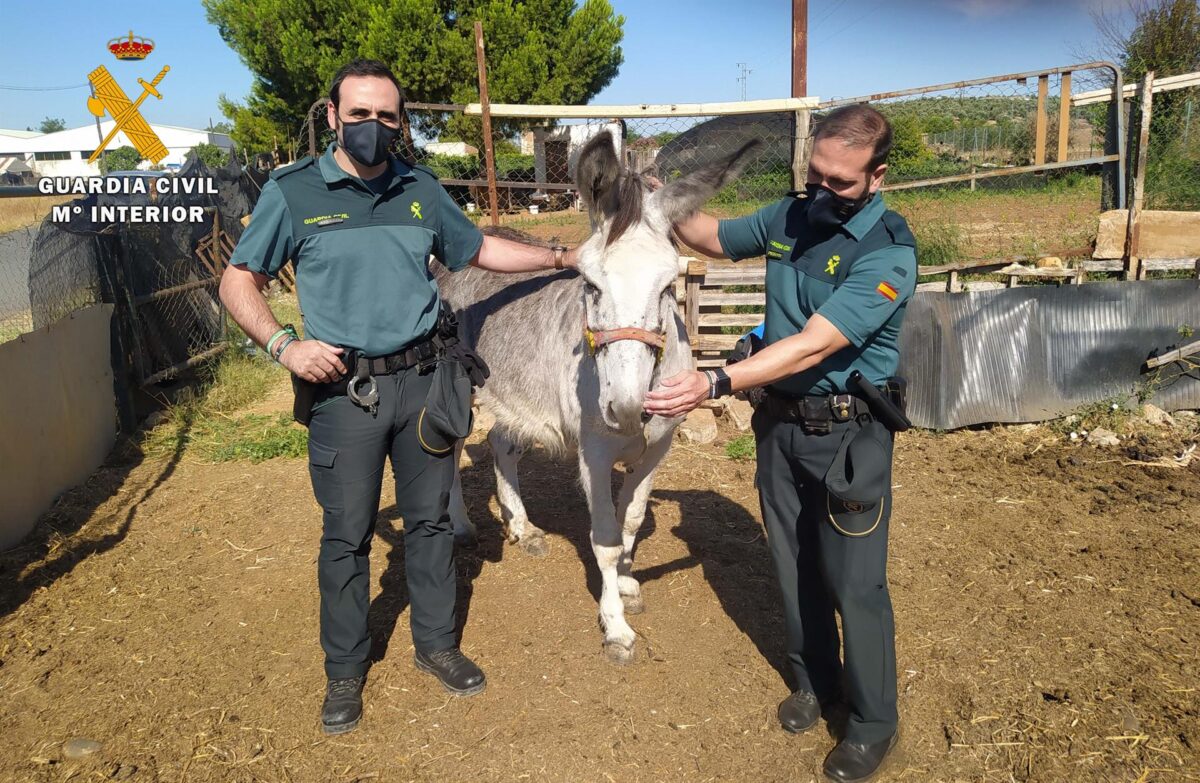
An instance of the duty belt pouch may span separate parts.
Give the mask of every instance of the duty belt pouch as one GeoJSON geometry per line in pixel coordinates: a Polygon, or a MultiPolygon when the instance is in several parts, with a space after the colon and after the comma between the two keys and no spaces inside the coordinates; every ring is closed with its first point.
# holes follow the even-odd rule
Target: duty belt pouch
{"type": "Polygon", "coordinates": [[[333,397],[345,395],[347,386],[348,378],[344,377],[335,382],[324,384],[317,384],[309,382],[293,374],[291,378],[294,395],[293,408],[293,416],[296,422],[308,427],[311,420],[313,411],[323,403],[333,397]]]}
{"type": "Polygon", "coordinates": [[[907,382],[905,378],[897,376],[889,377],[885,382],[885,393],[895,406],[903,413],[907,414],[907,382]]]}
{"type": "Polygon", "coordinates": [[[882,518],[891,478],[891,433],[880,421],[871,420],[862,424],[860,428],[848,430],[825,477],[828,522],[841,534],[850,537],[866,537],[876,530],[882,518]]]}
{"type": "Polygon", "coordinates": [[[307,427],[310,422],[313,408],[316,401],[317,391],[317,385],[306,381],[293,374],[291,378],[294,395],[293,414],[295,421],[307,427]]]}
{"type": "Polygon", "coordinates": [[[832,432],[831,412],[826,398],[809,396],[800,398],[798,402],[799,413],[802,419],[802,427],[806,433],[815,434],[826,434],[832,432]]]}
{"type": "Polygon", "coordinates": [[[417,435],[421,446],[428,453],[435,456],[445,455],[453,451],[457,441],[469,435],[472,425],[472,410],[471,405],[472,391],[470,379],[462,363],[448,358],[438,361],[431,380],[425,403],[419,414],[417,425],[417,435]]]}

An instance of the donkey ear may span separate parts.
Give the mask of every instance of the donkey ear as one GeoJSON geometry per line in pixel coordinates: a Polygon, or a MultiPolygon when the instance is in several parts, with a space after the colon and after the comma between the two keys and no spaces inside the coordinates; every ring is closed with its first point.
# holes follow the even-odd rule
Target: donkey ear
{"type": "Polygon", "coordinates": [[[762,145],[761,141],[756,139],[748,142],[730,156],[673,181],[655,192],[652,197],[670,223],[675,223],[688,217],[702,207],[716,192],[739,176],[753,159],[762,145]]]}
{"type": "Polygon", "coordinates": [[[608,131],[604,131],[591,139],[584,147],[579,154],[576,177],[578,188],[585,205],[593,213],[600,213],[610,218],[616,211],[618,199],[616,197],[617,185],[621,172],[621,165],[614,149],[612,134],[608,131]]]}

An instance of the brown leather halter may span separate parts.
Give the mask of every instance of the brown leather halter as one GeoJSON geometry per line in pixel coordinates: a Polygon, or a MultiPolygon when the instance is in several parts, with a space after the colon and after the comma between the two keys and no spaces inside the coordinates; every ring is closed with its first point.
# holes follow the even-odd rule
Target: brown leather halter
{"type": "Polygon", "coordinates": [[[608,330],[593,330],[584,322],[584,337],[589,347],[589,354],[594,357],[599,350],[605,346],[612,343],[625,340],[634,340],[643,343],[656,349],[656,362],[661,361],[665,350],[666,334],[654,332],[637,327],[625,327],[608,330]]]}

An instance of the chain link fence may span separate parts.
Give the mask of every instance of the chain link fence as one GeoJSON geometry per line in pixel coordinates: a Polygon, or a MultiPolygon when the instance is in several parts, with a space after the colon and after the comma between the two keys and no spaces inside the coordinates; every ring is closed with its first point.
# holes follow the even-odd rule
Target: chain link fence
{"type": "MultiPolygon", "coordinates": [[[[1152,110],[1145,179],[1145,208],[1160,210],[1200,210],[1200,85],[1187,88],[1155,93],[1151,105],[1152,110]]],[[[1134,104],[1131,116],[1138,117],[1140,113],[1140,96],[1134,104]]]]}
{"type": "MultiPolygon", "coordinates": [[[[760,141],[762,147],[739,180],[715,196],[708,208],[723,218],[745,214],[776,200],[792,188],[796,140],[808,134],[804,127],[798,135],[795,110],[743,114],[684,116],[622,116],[595,118],[492,115],[492,138],[499,222],[540,238],[574,244],[586,239],[590,231],[587,215],[581,211],[575,179],[579,151],[597,134],[607,131],[613,135],[620,158],[633,170],[668,180],[730,155],[752,138],[760,141]]],[[[476,222],[486,222],[490,215],[490,199],[481,116],[467,113],[465,105],[408,104],[405,125],[395,147],[396,153],[433,171],[459,207],[476,222]]],[[[315,102],[301,131],[301,138],[309,140],[309,154],[320,154],[337,138],[325,120],[325,100],[315,102]]]]}
{"type": "Polygon", "coordinates": [[[195,158],[176,176],[214,181],[219,195],[96,195],[67,202],[69,219],[54,221],[51,216],[0,238],[0,335],[5,341],[47,326],[77,310],[96,303],[113,303],[112,345],[115,382],[123,429],[133,426],[134,399],[140,390],[147,390],[218,353],[224,347],[225,317],[216,293],[221,271],[242,230],[240,218],[251,211],[259,186],[235,163],[213,172],[195,158]],[[197,222],[94,221],[93,207],[150,205],[162,207],[198,207],[203,218],[197,222]]]}
{"type": "Polygon", "coordinates": [[[1121,204],[1121,141],[1116,114],[1110,110],[1111,101],[1080,103],[1077,96],[1098,93],[1111,96],[1117,70],[1101,63],[954,83],[862,98],[825,101],[822,110],[865,101],[884,113],[894,125],[895,143],[884,188],[889,206],[905,216],[917,237],[920,264],[933,266],[987,259],[1056,256],[1067,260],[1088,257],[1095,238],[1099,211],[1121,204]]]}
{"type": "MultiPolygon", "coordinates": [[[[492,141],[499,221],[542,238],[574,243],[588,236],[588,221],[579,210],[573,165],[581,147],[600,130],[612,130],[627,166],[668,179],[727,155],[751,138],[762,141],[761,151],[741,178],[716,196],[707,208],[722,218],[743,215],[777,199],[804,179],[803,163],[812,128],[831,108],[864,101],[881,110],[894,124],[896,139],[885,187],[889,205],[907,217],[916,234],[923,266],[985,259],[1057,256],[1067,259],[1087,257],[1095,239],[1098,212],[1124,203],[1123,136],[1126,121],[1109,108],[1117,69],[1102,62],[855,98],[826,101],[811,113],[788,110],[684,116],[646,116],[653,108],[595,119],[544,118],[539,107],[493,107],[492,141]],[[523,108],[532,116],[513,116],[523,108]]],[[[409,103],[405,129],[396,151],[434,170],[463,211],[482,222],[491,208],[479,107],[409,103]]],[[[314,105],[302,134],[318,153],[332,141],[323,100],[314,105]]]]}

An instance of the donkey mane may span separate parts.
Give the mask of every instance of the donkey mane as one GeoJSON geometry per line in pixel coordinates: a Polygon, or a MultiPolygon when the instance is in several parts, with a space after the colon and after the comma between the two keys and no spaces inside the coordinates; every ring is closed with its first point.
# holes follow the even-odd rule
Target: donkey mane
{"type": "Polygon", "coordinates": [[[612,214],[612,220],[605,243],[606,247],[610,246],[624,234],[627,229],[641,221],[643,210],[643,199],[646,186],[640,176],[631,171],[624,171],[618,181],[617,186],[613,188],[609,198],[616,202],[612,214]]]}

